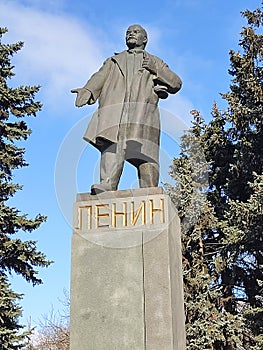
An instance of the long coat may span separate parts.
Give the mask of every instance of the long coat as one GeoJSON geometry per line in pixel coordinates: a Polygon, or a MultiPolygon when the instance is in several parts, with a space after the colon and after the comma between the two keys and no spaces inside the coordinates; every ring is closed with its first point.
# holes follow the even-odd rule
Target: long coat
{"type": "Polygon", "coordinates": [[[94,104],[98,98],[98,109],[93,115],[85,134],[83,138],[101,151],[104,143],[110,144],[119,142],[121,137],[125,139],[127,145],[131,145],[129,152],[127,154],[126,159],[135,165],[134,159],[139,159],[158,163],[159,155],[160,121],[158,108],[157,106],[159,98],[153,87],[159,84],[166,87],[168,93],[176,93],[181,87],[181,80],[161,59],[155,56],[148,54],[155,62],[157,69],[157,75],[152,74],[151,72],[143,68],[138,70],[133,78],[133,80],[129,98],[127,99],[126,65],[127,59],[127,51],[124,51],[107,59],[99,71],[92,75],[84,87],[92,93],[91,97],[88,104],[94,104]]]}

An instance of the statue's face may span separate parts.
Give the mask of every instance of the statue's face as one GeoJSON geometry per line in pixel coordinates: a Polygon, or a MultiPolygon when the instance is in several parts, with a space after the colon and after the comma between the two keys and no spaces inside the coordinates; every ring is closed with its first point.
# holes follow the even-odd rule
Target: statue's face
{"type": "Polygon", "coordinates": [[[147,38],[144,31],[141,27],[137,25],[133,25],[128,28],[126,34],[126,43],[129,48],[142,47],[143,49],[147,42],[147,38]]]}

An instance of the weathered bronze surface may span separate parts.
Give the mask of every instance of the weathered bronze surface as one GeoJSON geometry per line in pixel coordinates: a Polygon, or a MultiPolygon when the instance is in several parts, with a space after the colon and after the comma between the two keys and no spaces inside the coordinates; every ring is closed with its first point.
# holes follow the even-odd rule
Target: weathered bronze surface
{"type": "Polygon", "coordinates": [[[137,168],[140,187],[157,187],[159,179],[159,157],[160,123],[158,104],[159,98],[167,98],[169,94],[174,94],[180,90],[182,83],[180,78],[158,57],[148,53],[145,49],[148,40],[146,30],[137,24],[129,27],[126,33],[126,42],[128,49],[107,59],[99,71],[92,75],[84,87],[70,90],[77,95],[75,106],[80,107],[93,104],[98,100],[98,109],[94,114],[84,136],[85,140],[101,151],[100,175],[100,184],[92,185],[91,194],[117,190],[125,159],[137,168]]]}

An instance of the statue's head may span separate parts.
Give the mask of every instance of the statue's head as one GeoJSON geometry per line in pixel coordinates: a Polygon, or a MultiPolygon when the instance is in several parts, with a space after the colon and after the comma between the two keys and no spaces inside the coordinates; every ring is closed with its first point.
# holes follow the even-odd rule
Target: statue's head
{"type": "Polygon", "coordinates": [[[135,47],[144,49],[146,45],[148,40],[146,31],[142,26],[138,24],[134,24],[134,25],[129,26],[126,32],[126,45],[127,45],[129,49],[135,48],[135,47]]]}

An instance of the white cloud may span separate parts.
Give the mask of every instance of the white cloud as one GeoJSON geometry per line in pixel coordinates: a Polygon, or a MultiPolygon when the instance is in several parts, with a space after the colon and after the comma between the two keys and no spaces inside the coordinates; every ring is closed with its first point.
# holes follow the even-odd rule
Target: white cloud
{"type": "Polygon", "coordinates": [[[77,20],[62,13],[58,14],[52,14],[36,8],[37,7],[26,7],[14,1],[6,1],[0,4],[0,16],[1,26],[8,26],[9,33],[4,36],[4,41],[10,43],[21,40],[25,42],[24,48],[15,57],[15,71],[19,80],[23,84],[42,84],[42,94],[45,100],[44,103],[54,107],[55,105],[62,104],[65,99],[72,101],[68,98],[70,89],[75,87],[82,86],[88,78],[101,64],[103,60],[102,47],[99,42],[94,39],[94,35],[95,31],[77,20]]]}

